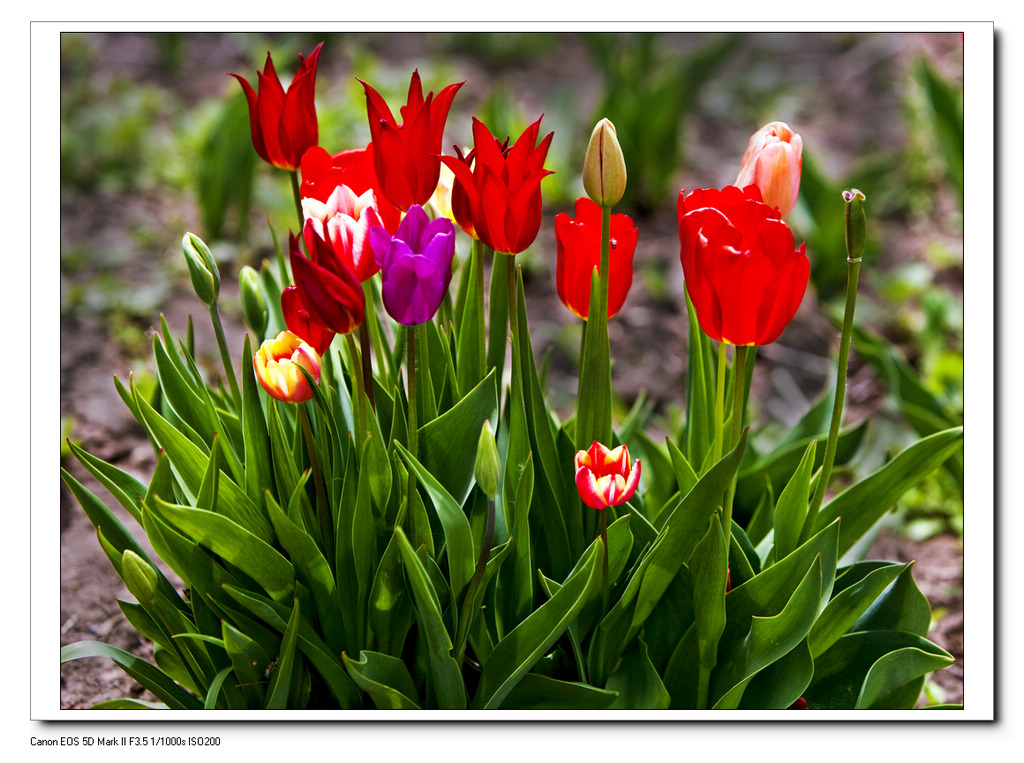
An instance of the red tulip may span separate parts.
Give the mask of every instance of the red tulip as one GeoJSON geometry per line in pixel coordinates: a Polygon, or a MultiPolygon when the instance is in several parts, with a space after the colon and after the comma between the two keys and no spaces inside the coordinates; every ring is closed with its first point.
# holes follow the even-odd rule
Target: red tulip
{"type": "MultiPolygon", "coordinates": [[[[595,269],[600,270],[601,248],[602,211],[599,205],[587,198],[580,198],[575,203],[576,219],[563,212],[555,217],[557,256],[556,282],[558,294],[562,301],[573,313],[586,320],[589,314],[592,274],[595,269]]],[[[611,246],[609,254],[609,285],[608,318],[612,317],[621,309],[632,284],[632,262],[639,232],[629,217],[623,214],[611,215],[611,246]]]]}
{"type": "Polygon", "coordinates": [[[283,331],[274,339],[269,339],[263,342],[253,359],[254,371],[257,379],[267,392],[275,398],[284,402],[297,403],[312,399],[313,391],[299,367],[305,368],[318,383],[320,378],[320,367],[319,360],[310,346],[290,331],[283,331]]]}
{"type": "Polygon", "coordinates": [[[312,319],[308,309],[303,302],[301,294],[296,286],[290,285],[283,290],[281,296],[281,305],[287,329],[310,345],[319,356],[323,356],[327,351],[335,336],[334,332],[321,325],[312,319]]]}
{"type": "Polygon", "coordinates": [[[755,184],[761,192],[764,202],[771,207],[778,207],[782,218],[787,217],[794,207],[798,196],[802,167],[802,139],[783,122],[772,122],[759,129],[750,139],[735,185],[740,188],[755,184]]]}
{"type": "Polygon", "coordinates": [[[779,210],[765,204],[756,185],[741,189],[729,185],[723,189],[696,189],[687,196],[681,191],[678,200],[680,254],[687,290],[702,329],[711,339],[736,345],[763,345],[775,341],[795,314],[806,289],[810,268],[804,245],[795,250],[792,232],[780,218],[779,210]]]}
{"type": "Polygon", "coordinates": [[[307,59],[300,55],[299,69],[286,92],[275,70],[268,51],[264,72],[258,72],[258,95],[244,77],[232,73],[242,86],[248,102],[252,141],[257,154],[264,160],[277,167],[291,171],[297,170],[303,153],[318,142],[318,127],[314,101],[316,68],[322,42],[307,59]]]}
{"type": "Polygon", "coordinates": [[[453,98],[463,82],[448,85],[439,92],[435,100],[432,90],[424,99],[418,69],[412,75],[406,104],[399,109],[403,120],[399,125],[384,99],[368,84],[359,80],[363,85],[367,100],[368,121],[373,145],[373,164],[377,180],[385,198],[403,211],[414,205],[424,205],[430,199],[438,183],[443,132],[453,98]]]}
{"type": "Polygon", "coordinates": [[[631,467],[628,449],[623,445],[611,450],[595,441],[589,450],[577,452],[575,458],[576,475],[575,480],[580,495],[585,504],[591,508],[602,509],[624,503],[632,497],[638,485],[641,471],[641,465],[639,459],[631,467]]]}
{"type": "Polygon", "coordinates": [[[542,208],[540,181],[552,171],[544,170],[543,166],[553,133],[549,134],[537,145],[541,117],[529,126],[511,148],[507,148],[492,135],[484,123],[473,118],[474,151],[466,157],[440,157],[455,175],[452,202],[457,221],[469,233],[497,252],[513,255],[524,250],[535,240],[540,225],[542,208]]]}
{"type": "Polygon", "coordinates": [[[301,160],[301,179],[300,194],[303,199],[313,199],[326,203],[336,188],[341,185],[346,185],[359,197],[372,190],[373,204],[384,226],[393,234],[397,231],[402,212],[385,198],[377,183],[373,162],[373,147],[372,143],[365,148],[342,151],[332,156],[323,147],[313,146],[304,153],[301,160]]]}
{"type": "Polygon", "coordinates": [[[308,259],[302,254],[297,236],[290,236],[290,257],[294,280],[303,304],[308,312],[310,320],[336,333],[346,334],[361,325],[365,317],[365,296],[359,282],[349,268],[337,259],[330,244],[315,235],[305,237],[312,257],[308,259]]]}

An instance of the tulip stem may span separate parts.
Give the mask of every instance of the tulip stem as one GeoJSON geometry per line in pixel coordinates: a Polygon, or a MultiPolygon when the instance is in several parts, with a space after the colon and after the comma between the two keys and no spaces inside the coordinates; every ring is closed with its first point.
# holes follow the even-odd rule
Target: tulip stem
{"type": "Polygon", "coordinates": [[[516,364],[516,353],[518,349],[518,316],[516,262],[513,255],[505,255],[508,283],[508,309],[509,331],[511,338],[513,358],[513,369],[516,364]]]}
{"type": "Polygon", "coordinates": [[[602,578],[603,578],[602,617],[608,613],[609,597],[609,554],[607,536],[607,513],[610,507],[606,507],[600,514],[600,519],[599,532],[603,547],[602,578]]]}
{"type": "MultiPolygon", "coordinates": [[[[354,369],[350,369],[354,386],[354,402],[357,419],[358,435],[355,440],[362,448],[362,438],[365,438],[369,431],[368,416],[363,386],[365,379],[354,369]]],[[[352,334],[348,333],[345,338],[353,366],[361,354],[356,347],[352,334]]]]}
{"type": "Polygon", "coordinates": [[[222,323],[216,300],[210,307],[211,320],[213,324],[224,369],[237,410],[241,411],[241,394],[235,374],[222,323]]]}
{"type": "Polygon", "coordinates": [[[316,453],[315,443],[309,418],[305,404],[298,404],[298,413],[304,437],[315,487],[317,500],[317,511],[320,521],[323,544],[325,550],[332,548],[331,531],[331,519],[324,485],[316,453]]]}
{"type": "MultiPolygon", "coordinates": [[[[734,350],[733,397],[733,406],[731,432],[729,447],[731,451],[739,442],[742,431],[746,393],[746,387],[745,383],[748,354],[753,347],[736,346],[734,350]]],[[[732,506],[736,488],[736,474],[733,474],[728,487],[723,508],[723,527],[727,540],[731,538],[732,506]]]]}
{"type": "Polygon", "coordinates": [[[363,385],[365,393],[368,399],[371,410],[375,411],[374,386],[371,353],[372,353],[368,326],[365,320],[359,327],[360,349],[363,385]]]}
{"type": "Polygon", "coordinates": [[[362,283],[367,308],[365,312],[365,323],[369,325],[370,337],[376,360],[379,374],[387,374],[386,378],[393,384],[394,380],[390,373],[390,365],[386,365],[385,356],[383,349],[382,331],[376,308],[376,298],[372,280],[368,279],[362,283]]]}
{"type": "Polygon", "coordinates": [[[495,520],[495,508],[493,500],[488,499],[486,524],[480,552],[474,574],[468,586],[463,602],[458,624],[456,640],[456,655],[455,660],[457,665],[462,665],[469,625],[472,618],[473,603],[485,572],[493,539],[495,520]]]}
{"type": "MultiPolygon", "coordinates": [[[[407,326],[407,358],[408,380],[407,392],[408,400],[408,436],[409,450],[414,458],[418,458],[417,389],[416,354],[416,337],[420,329],[420,325],[407,326]]],[[[408,497],[410,512],[416,487],[416,478],[414,470],[409,468],[408,497]]]]}
{"type": "Polygon", "coordinates": [[[842,419],[847,379],[848,363],[856,303],[860,267],[861,263],[860,257],[852,258],[848,257],[848,281],[844,317],[839,352],[836,390],[826,450],[813,497],[799,537],[801,545],[810,537],[830,479],[835,457],[839,431],[842,419]]]}
{"type": "Polygon", "coordinates": [[[298,174],[298,170],[290,170],[290,177],[294,201],[298,217],[300,236],[304,226],[304,218],[301,201],[301,194],[298,174]]]}
{"type": "Polygon", "coordinates": [[[485,284],[484,275],[485,245],[480,239],[474,239],[473,246],[473,256],[475,260],[475,281],[474,288],[478,323],[476,327],[479,360],[478,371],[479,379],[483,379],[487,372],[485,334],[484,327],[485,305],[485,284]]]}
{"type": "Polygon", "coordinates": [[[720,340],[718,353],[716,395],[715,418],[715,434],[713,450],[715,464],[721,459],[724,448],[724,417],[725,395],[725,380],[727,361],[726,343],[720,340]]]}

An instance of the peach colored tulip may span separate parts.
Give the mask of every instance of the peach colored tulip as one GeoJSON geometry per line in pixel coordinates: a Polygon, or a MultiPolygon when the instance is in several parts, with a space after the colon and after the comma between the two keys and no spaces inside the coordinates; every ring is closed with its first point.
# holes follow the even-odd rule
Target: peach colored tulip
{"type": "Polygon", "coordinates": [[[759,129],[751,138],[741,164],[741,168],[735,184],[741,189],[749,185],[757,185],[764,201],[769,207],[778,207],[782,218],[786,218],[795,206],[798,196],[802,166],[802,139],[785,122],[772,122],[759,129]]]}

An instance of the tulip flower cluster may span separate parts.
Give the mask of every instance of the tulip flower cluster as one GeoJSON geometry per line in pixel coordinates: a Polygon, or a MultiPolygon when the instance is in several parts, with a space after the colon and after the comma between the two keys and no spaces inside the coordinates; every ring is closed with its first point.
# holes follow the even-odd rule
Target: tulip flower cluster
{"type": "MultiPolygon", "coordinates": [[[[94,523],[104,550],[136,601],[120,603],[131,623],[156,643],[156,666],[92,640],[63,648],[61,658],[112,657],[171,709],[680,709],[877,709],[913,707],[925,676],[953,659],[927,639],[928,618],[908,564],[841,561],[899,497],[962,448],[962,426],[925,437],[879,471],[825,502],[833,465],[853,458],[862,432],[841,427],[853,307],[844,318],[838,379],[826,445],[818,404],[778,447],[747,454],[746,403],[754,347],[779,340],[805,298],[811,265],[785,220],[799,196],[802,139],[782,122],[770,123],[752,136],[735,186],[679,191],[677,222],[689,333],[684,415],[655,443],[641,404],[616,429],[609,320],[621,315],[631,288],[640,227],[616,206],[626,198],[626,162],[612,121],[599,119],[580,164],[585,196],[554,216],[552,262],[559,299],[582,323],[575,413],[567,418],[551,407],[534,355],[517,255],[535,244],[543,225],[545,163],[553,142],[537,118],[513,141],[472,118],[473,148],[444,153],[444,132],[462,81],[425,94],[418,70],[398,111],[362,79],[371,142],[356,147],[320,147],[313,98],[319,45],[284,89],[268,56],[256,90],[236,74],[249,102],[253,149],[267,162],[290,172],[299,220],[276,264],[239,273],[243,317],[257,340],[244,339],[245,372],[238,383],[219,321],[220,272],[210,247],[190,233],[181,242],[193,287],[214,321],[228,385],[202,380],[190,342],[176,342],[165,324],[154,340],[160,405],[130,382],[118,390],[157,447],[159,460],[150,487],[69,443],[72,451],[142,525],[150,544],[189,589],[184,598],[110,510],[65,470],[63,478],[94,523]],[[455,270],[459,228],[472,240],[472,254],[455,270]]],[[[844,197],[852,299],[867,233],[863,193],[851,189],[844,197]]],[[[629,341],[646,341],[634,325],[629,341]]]]}

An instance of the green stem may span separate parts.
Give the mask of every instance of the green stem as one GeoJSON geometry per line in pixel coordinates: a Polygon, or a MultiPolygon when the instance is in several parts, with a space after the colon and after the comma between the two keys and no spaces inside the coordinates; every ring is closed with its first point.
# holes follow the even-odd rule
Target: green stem
{"type": "Polygon", "coordinates": [[[843,325],[839,352],[837,384],[826,451],[812,501],[800,535],[800,543],[805,542],[811,534],[830,479],[835,457],[845,398],[849,353],[851,343],[861,259],[857,258],[848,258],[848,281],[843,325]]]}
{"type": "Polygon", "coordinates": [[[301,201],[301,194],[298,174],[298,170],[291,170],[290,175],[294,201],[298,217],[300,236],[304,226],[304,218],[301,201]]]}
{"type": "Polygon", "coordinates": [[[720,340],[718,355],[715,415],[715,434],[713,450],[714,454],[714,462],[720,461],[723,453],[724,431],[725,380],[727,360],[726,343],[720,340]]]}
{"type": "Polygon", "coordinates": [[[381,328],[376,308],[375,292],[372,281],[368,279],[362,285],[364,292],[366,308],[365,324],[369,324],[370,339],[374,352],[379,374],[385,374],[391,384],[394,380],[390,374],[390,366],[386,364],[385,355],[383,351],[383,345],[381,328]]]}
{"type": "Polygon", "coordinates": [[[332,548],[331,518],[327,498],[316,452],[315,441],[306,407],[307,403],[298,404],[298,413],[304,437],[315,487],[317,502],[317,513],[319,517],[324,549],[332,548]]]}
{"type": "Polygon", "coordinates": [[[469,625],[472,618],[473,603],[485,572],[493,539],[495,520],[495,508],[493,500],[487,499],[487,516],[484,535],[480,553],[474,574],[467,589],[460,614],[456,639],[457,650],[455,660],[457,665],[461,666],[464,656],[469,625]]]}
{"type": "Polygon", "coordinates": [[[375,411],[374,389],[370,338],[366,319],[359,327],[360,346],[363,386],[366,395],[368,399],[371,410],[375,411]]]}
{"type": "Polygon", "coordinates": [[[210,307],[210,313],[223,365],[237,410],[241,411],[241,394],[235,374],[222,323],[216,301],[210,307]]]}
{"type": "Polygon", "coordinates": [[[508,284],[508,309],[509,331],[513,348],[512,352],[513,360],[513,368],[515,368],[518,349],[518,316],[517,293],[516,263],[514,255],[505,255],[508,284]]]}
{"type": "MultiPolygon", "coordinates": [[[[729,449],[735,448],[739,441],[742,431],[744,411],[746,396],[746,369],[748,354],[752,348],[738,345],[734,350],[734,371],[733,375],[734,383],[732,422],[729,449]]],[[[727,541],[731,538],[732,506],[736,488],[737,475],[733,474],[728,487],[723,508],[723,528],[725,532],[727,541]]]]}
{"type": "Polygon", "coordinates": [[[486,376],[487,369],[486,360],[486,333],[484,329],[485,303],[485,284],[484,273],[485,247],[484,243],[478,239],[474,239],[472,256],[475,260],[475,271],[474,296],[477,308],[478,324],[476,328],[479,360],[478,371],[480,380],[486,376]]]}
{"type": "Polygon", "coordinates": [[[609,554],[607,536],[607,517],[608,507],[600,513],[600,527],[599,531],[602,542],[603,548],[602,577],[603,581],[602,612],[602,617],[608,613],[609,597],[609,554]]]}
{"type": "MultiPolygon", "coordinates": [[[[408,399],[408,431],[409,452],[418,459],[417,388],[416,353],[416,338],[421,326],[417,325],[407,327],[407,359],[408,381],[407,393],[408,399]]],[[[409,468],[408,499],[411,511],[411,504],[416,487],[416,479],[414,470],[409,468]]]]}
{"type": "MultiPolygon", "coordinates": [[[[355,439],[361,451],[363,441],[369,430],[368,421],[368,413],[366,409],[366,402],[363,385],[364,379],[352,368],[352,376],[355,389],[355,408],[357,419],[358,434],[355,439]]],[[[360,355],[351,333],[347,333],[345,338],[353,364],[357,361],[360,355]]]]}

